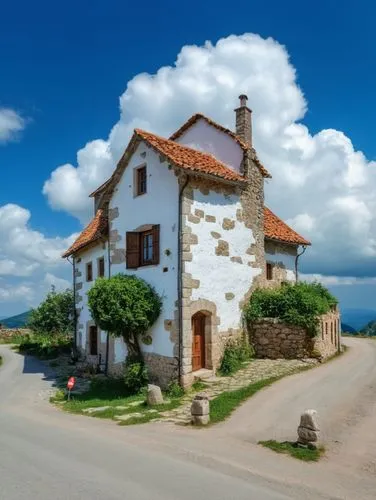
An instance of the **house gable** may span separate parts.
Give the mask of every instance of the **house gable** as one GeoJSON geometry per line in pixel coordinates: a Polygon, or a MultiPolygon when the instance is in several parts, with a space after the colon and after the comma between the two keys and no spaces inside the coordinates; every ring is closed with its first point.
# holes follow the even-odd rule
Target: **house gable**
{"type": "Polygon", "coordinates": [[[179,143],[185,145],[194,149],[208,153],[212,155],[220,161],[238,173],[241,173],[241,167],[243,159],[243,150],[239,143],[235,141],[232,137],[223,131],[215,127],[205,119],[200,117],[193,123],[180,135],[175,140],[179,143]]]}

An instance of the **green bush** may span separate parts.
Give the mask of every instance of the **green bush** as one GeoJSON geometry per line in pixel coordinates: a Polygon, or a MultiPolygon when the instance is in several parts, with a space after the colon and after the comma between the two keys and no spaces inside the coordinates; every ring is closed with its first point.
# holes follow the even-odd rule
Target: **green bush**
{"type": "Polygon", "coordinates": [[[109,278],[98,278],[88,293],[88,303],[91,314],[97,325],[103,330],[116,337],[122,337],[126,343],[129,356],[133,361],[140,361],[142,357],[139,341],[159,317],[162,304],[161,298],[151,286],[143,280],[133,275],[118,274],[109,278]]]}
{"type": "Polygon", "coordinates": [[[219,373],[226,376],[234,373],[242,367],[242,363],[250,360],[253,355],[253,351],[247,340],[243,337],[238,339],[228,341],[225,347],[219,370],[219,373]]]}
{"type": "Polygon", "coordinates": [[[33,333],[24,335],[19,344],[19,352],[30,354],[44,359],[53,358],[61,354],[69,354],[72,347],[72,337],[66,334],[56,334],[52,335],[45,333],[33,333]]]}
{"type": "Polygon", "coordinates": [[[185,393],[183,388],[181,387],[177,381],[174,381],[170,382],[167,389],[167,393],[169,397],[173,399],[182,397],[184,394],[185,393]]]}
{"type": "Polygon", "coordinates": [[[51,290],[47,295],[46,299],[35,309],[31,311],[28,321],[28,327],[35,332],[40,332],[49,334],[62,333],[69,333],[73,331],[74,323],[74,299],[72,290],[67,290],[63,292],[57,293],[53,286],[51,290]]]}
{"type": "Polygon", "coordinates": [[[338,303],[337,299],[324,287],[319,283],[310,283],[301,282],[293,284],[286,284],[278,288],[272,289],[258,289],[252,295],[248,304],[245,308],[244,316],[249,326],[255,321],[261,318],[278,318],[283,322],[305,328],[311,336],[315,336],[317,332],[319,324],[319,317],[328,312],[338,303]]]}
{"type": "Polygon", "coordinates": [[[124,375],[124,382],[126,390],[131,394],[136,394],[140,392],[143,387],[145,387],[148,382],[148,374],[146,366],[142,362],[134,361],[127,361],[125,366],[124,375]]]}

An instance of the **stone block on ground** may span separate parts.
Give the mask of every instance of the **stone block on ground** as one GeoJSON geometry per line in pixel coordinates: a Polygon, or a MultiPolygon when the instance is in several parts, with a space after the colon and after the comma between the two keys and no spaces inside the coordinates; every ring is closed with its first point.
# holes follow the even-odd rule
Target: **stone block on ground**
{"type": "Polygon", "coordinates": [[[86,413],[90,414],[104,411],[110,408],[110,406],[104,406],[100,407],[95,407],[89,408],[82,410],[85,414],[86,413]]]}
{"type": "Polygon", "coordinates": [[[313,409],[306,410],[301,416],[300,424],[297,430],[298,434],[298,443],[306,444],[313,443],[317,442],[319,437],[319,429],[317,421],[317,412],[313,409]]]}
{"type": "Polygon", "coordinates": [[[208,395],[204,393],[201,393],[196,395],[192,402],[191,407],[191,420],[193,425],[208,425],[210,418],[209,414],[210,410],[209,403],[209,399],[208,395]]]}
{"type": "Polygon", "coordinates": [[[162,392],[160,387],[155,385],[150,384],[148,385],[147,396],[147,405],[149,406],[160,405],[164,403],[162,392]]]}

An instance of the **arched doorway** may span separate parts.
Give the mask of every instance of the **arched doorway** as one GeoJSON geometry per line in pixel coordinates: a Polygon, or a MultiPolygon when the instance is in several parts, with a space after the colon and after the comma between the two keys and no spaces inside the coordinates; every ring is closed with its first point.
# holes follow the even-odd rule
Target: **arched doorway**
{"type": "Polygon", "coordinates": [[[192,371],[196,371],[202,368],[205,368],[206,363],[205,348],[205,334],[206,316],[202,312],[198,312],[192,316],[192,371]]]}

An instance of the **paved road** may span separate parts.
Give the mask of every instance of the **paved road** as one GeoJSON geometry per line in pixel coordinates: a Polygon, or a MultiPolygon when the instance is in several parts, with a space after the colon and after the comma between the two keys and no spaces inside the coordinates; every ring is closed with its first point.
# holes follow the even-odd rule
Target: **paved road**
{"type": "Polygon", "coordinates": [[[0,393],[2,397],[0,404],[0,498],[8,500],[112,499],[163,500],[175,499],[198,500],[212,498],[219,500],[241,499],[280,500],[289,498],[275,489],[260,478],[249,475],[243,478],[229,470],[219,470],[211,462],[206,463],[182,452],[177,454],[161,448],[141,433],[134,435],[126,430],[105,421],[63,414],[46,403],[46,392],[51,384],[48,373],[43,375],[43,366],[35,360],[23,358],[2,346],[0,353],[4,358],[4,364],[0,371],[0,393]]]}
{"type": "Polygon", "coordinates": [[[242,406],[229,421],[210,429],[200,430],[159,423],[140,426],[119,427],[108,421],[66,414],[54,409],[46,400],[46,391],[51,386],[49,373],[43,373],[43,366],[37,362],[20,356],[0,347],[0,353],[5,359],[0,375],[0,499],[14,500],[35,499],[164,499],[265,499],[375,499],[376,481],[376,341],[348,339],[350,349],[345,355],[321,367],[284,379],[258,394],[242,406]],[[327,457],[318,464],[307,464],[276,454],[257,445],[259,439],[294,439],[300,412],[309,406],[318,409],[325,444],[328,450],[327,457]]]}

